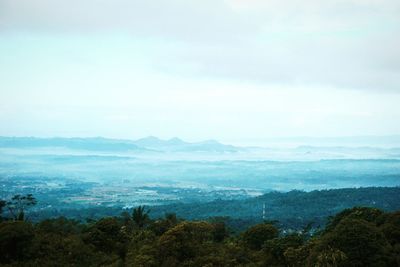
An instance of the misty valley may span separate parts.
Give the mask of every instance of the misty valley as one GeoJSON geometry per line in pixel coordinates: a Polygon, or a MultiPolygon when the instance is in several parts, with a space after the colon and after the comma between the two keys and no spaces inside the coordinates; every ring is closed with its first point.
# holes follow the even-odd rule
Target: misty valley
{"type": "MultiPolygon", "coordinates": [[[[294,190],[309,192],[315,190],[368,187],[397,187],[400,183],[400,149],[392,148],[354,147],[325,147],[303,146],[288,148],[238,147],[219,143],[213,140],[196,143],[185,142],[177,138],[166,140],[150,137],[134,141],[97,138],[52,138],[48,139],[32,138],[12,138],[2,137],[0,141],[0,161],[1,197],[6,200],[17,194],[34,194],[39,203],[34,207],[37,218],[62,214],[62,210],[76,210],[104,207],[116,209],[110,213],[142,205],[155,206],[240,200],[250,199],[271,192],[285,193],[294,190]]],[[[261,209],[245,216],[260,219],[261,209]]],[[[218,216],[231,215],[218,212],[218,216]]]]}

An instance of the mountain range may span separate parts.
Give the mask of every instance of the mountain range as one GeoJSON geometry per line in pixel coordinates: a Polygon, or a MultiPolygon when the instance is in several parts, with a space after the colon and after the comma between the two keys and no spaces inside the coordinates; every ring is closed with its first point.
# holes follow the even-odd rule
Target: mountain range
{"type": "Polygon", "coordinates": [[[225,145],[214,140],[210,140],[199,142],[187,142],[175,137],[167,140],[160,139],[153,136],[146,137],[136,140],[111,139],[99,137],[85,138],[48,138],[26,137],[0,137],[0,148],[18,148],[22,149],[33,148],[65,148],[78,150],[99,151],[148,151],[171,152],[238,152],[241,148],[230,145],[225,145]]]}

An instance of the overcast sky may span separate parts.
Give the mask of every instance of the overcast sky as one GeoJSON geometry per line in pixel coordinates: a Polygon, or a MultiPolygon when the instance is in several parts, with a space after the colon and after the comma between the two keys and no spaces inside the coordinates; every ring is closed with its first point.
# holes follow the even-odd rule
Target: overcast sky
{"type": "Polygon", "coordinates": [[[189,140],[215,139],[239,143],[246,140],[277,136],[343,136],[400,134],[400,0],[349,0],[345,1],[255,0],[158,0],[150,1],[126,0],[0,0],[0,135],[33,136],[100,136],[132,139],[150,135],[166,138],[177,136],[189,140]]]}

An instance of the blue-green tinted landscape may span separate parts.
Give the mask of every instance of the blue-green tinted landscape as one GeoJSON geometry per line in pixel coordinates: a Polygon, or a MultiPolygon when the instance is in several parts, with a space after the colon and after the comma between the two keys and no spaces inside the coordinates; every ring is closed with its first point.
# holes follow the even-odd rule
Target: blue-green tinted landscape
{"type": "Polygon", "coordinates": [[[258,196],[271,191],[287,192],[293,190],[301,190],[306,191],[345,188],[372,187],[395,187],[400,185],[400,148],[376,147],[322,146],[270,147],[242,147],[223,144],[213,140],[195,143],[189,143],[177,138],[166,140],[150,137],[133,141],[98,138],[13,138],[1,137],[0,142],[0,178],[2,182],[1,194],[5,198],[21,192],[25,193],[34,192],[42,208],[51,207],[57,203],[58,208],[82,208],[99,205],[123,207],[133,207],[137,205],[158,205],[177,202],[211,201],[217,199],[241,199],[258,196]]]}

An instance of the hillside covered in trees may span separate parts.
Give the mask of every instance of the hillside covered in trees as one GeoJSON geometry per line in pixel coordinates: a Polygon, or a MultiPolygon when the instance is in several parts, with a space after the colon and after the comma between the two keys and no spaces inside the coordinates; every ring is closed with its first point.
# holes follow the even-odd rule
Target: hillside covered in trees
{"type": "MultiPolygon", "coordinates": [[[[347,208],[358,206],[372,207],[388,211],[400,210],[400,187],[371,187],[369,188],[356,188],[321,190],[317,190],[309,192],[300,191],[280,192],[270,192],[258,197],[254,197],[240,200],[217,200],[209,202],[175,203],[174,204],[153,206],[148,207],[151,211],[149,215],[153,220],[169,213],[175,213],[178,217],[190,220],[206,220],[211,217],[223,218],[227,225],[236,232],[240,232],[253,225],[263,221],[263,207],[265,203],[265,220],[278,221],[277,225],[283,230],[300,230],[312,222],[313,228],[323,227],[328,218],[347,208]]],[[[109,216],[118,216],[124,211],[131,212],[121,207],[107,207],[100,206],[80,209],[33,209],[30,213],[30,219],[37,222],[49,218],[63,216],[81,221],[94,220],[109,216]]]]}
{"type": "Polygon", "coordinates": [[[0,222],[0,266],[400,266],[400,212],[386,212],[373,208],[358,207],[346,209],[330,219],[325,228],[319,232],[311,233],[309,227],[293,232],[284,232],[271,222],[267,221],[255,225],[238,234],[232,235],[224,221],[217,218],[206,221],[187,221],[177,218],[175,214],[167,214],[162,218],[151,220],[147,209],[139,206],[130,213],[125,213],[120,216],[102,218],[85,223],[63,217],[45,220],[35,223],[24,220],[24,216],[18,216],[12,219],[0,222]]]}
{"type": "Polygon", "coordinates": [[[271,220],[277,220],[282,228],[301,229],[311,222],[316,227],[324,225],[328,217],[332,216],[345,209],[360,206],[372,207],[390,211],[400,210],[400,187],[393,187],[389,188],[381,187],[371,187],[369,188],[353,188],[322,190],[317,190],[309,192],[300,191],[280,192],[270,192],[258,197],[255,197],[242,200],[218,200],[206,203],[173,204],[169,205],[151,207],[152,213],[156,216],[161,216],[166,212],[175,212],[178,216],[189,219],[205,219],[209,217],[218,217],[222,216],[227,217],[238,227],[242,224],[248,227],[248,223],[260,223],[262,219],[263,206],[265,205],[266,219],[271,220]]]}

